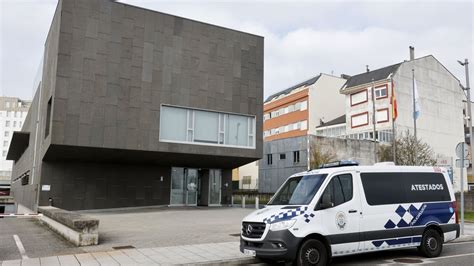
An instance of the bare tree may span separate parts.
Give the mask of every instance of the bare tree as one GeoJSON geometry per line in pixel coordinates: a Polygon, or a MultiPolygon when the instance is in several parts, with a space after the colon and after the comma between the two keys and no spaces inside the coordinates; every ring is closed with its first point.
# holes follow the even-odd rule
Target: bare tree
{"type": "MultiPolygon", "coordinates": [[[[411,132],[407,131],[397,138],[395,142],[396,146],[396,165],[415,165],[430,166],[435,165],[436,161],[433,150],[428,144],[424,142],[420,139],[416,139],[414,135],[409,133],[411,132]]],[[[392,152],[391,145],[385,146],[380,145],[378,151],[380,161],[393,161],[393,156],[392,152]]]]}
{"type": "Polygon", "coordinates": [[[323,148],[319,143],[318,145],[317,141],[313,141],[311,144],[310,149],[310,165],[311,169],[319,168],[322,164],[328,163],[336,160],[336,155],[333,149],[329,147],[330,148],[323,148]]]}
{"type": "Polygon", "coordinates": [[[379,145],[378,148],[377,152],[378,154],[378,161],[380,162],[393,161],[393,153],[392,146],[390,145],[379,145]]]}

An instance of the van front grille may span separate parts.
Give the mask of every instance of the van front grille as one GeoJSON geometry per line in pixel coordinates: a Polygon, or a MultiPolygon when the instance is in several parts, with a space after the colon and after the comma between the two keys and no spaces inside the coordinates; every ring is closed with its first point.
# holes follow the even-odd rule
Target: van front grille
{"type": "Polygon", "coordinates": [[[264,223],[247,222],[243,222],[242,225],[242,234],[244,237],[251,238],[261,238],[265,230],[266,224],[264,223]]]}

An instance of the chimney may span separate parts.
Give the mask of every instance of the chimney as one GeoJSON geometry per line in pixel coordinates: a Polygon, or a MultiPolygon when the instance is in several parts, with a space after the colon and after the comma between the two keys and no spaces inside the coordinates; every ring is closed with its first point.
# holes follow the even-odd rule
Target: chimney
{"type": "Polygon", "coordinates": [[[410,56],[410,61],[415,59],[414,49],[416,49],[412,46],[409,46],[410,56]]]}
{"type": "Polygon", "coordinates": [[[370,72],[369,65],[366,65],[366,72],[370,72]]]}

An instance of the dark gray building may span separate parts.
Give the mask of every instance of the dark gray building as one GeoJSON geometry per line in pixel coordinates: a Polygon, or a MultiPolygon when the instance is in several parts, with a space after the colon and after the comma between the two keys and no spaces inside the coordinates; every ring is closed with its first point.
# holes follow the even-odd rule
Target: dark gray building
{"type": "Polygon", "coordinates": [[[7,157],[14,162],[12,178],[12,193],[19,207],[35,210],[38,205],[48,205],[51,198],[54,206],[71,210],[154,205],[215,205],[231,203],[231,169],[259,159],[262,155],[263,81],[263,37],[140,8],[112,1],[85,0],[81,1],[59,0],[45,46],[41,81],[21,132],[15,132],[7,157]]]}

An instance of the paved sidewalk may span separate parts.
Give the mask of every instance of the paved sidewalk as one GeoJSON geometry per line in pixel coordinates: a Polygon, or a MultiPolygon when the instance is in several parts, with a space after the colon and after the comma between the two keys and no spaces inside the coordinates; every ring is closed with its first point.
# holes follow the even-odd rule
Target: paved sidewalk
{"type": "Polygon", "coordinates": [[[29,259],[4,261],[0,266],[21,265],[31,265],[52,266],[65,265],[69,266],[82,265],[138,265],[187,264],[227,264],[233,261],[237,261],[248,260],[250,264],[253,258],[242,254],[239,250],[239,242],[226,242],[220,243],[190,245],[167,247],[151,248],[125,249],[103,252],[86,253],[71,255],[54,256],[50,257],[29,259]]]}

